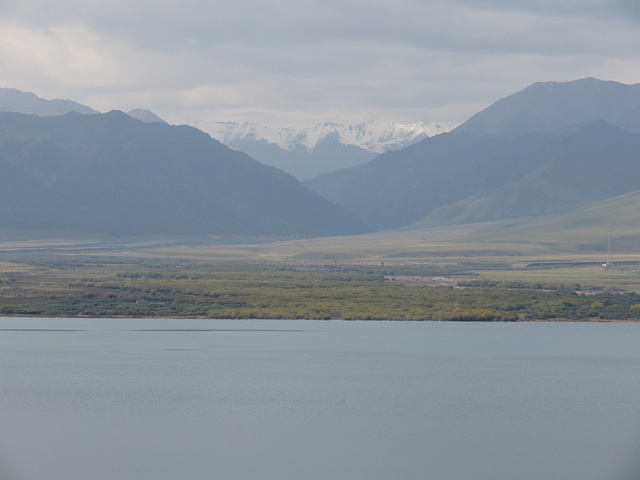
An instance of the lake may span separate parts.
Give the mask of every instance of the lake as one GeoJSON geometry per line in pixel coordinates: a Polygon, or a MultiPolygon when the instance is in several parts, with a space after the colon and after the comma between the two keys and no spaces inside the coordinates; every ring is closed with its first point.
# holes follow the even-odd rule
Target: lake
{"type": "Polygon", "coordinates": [[[344,480],[469,480],[587,480],[640,478],[640,323],[486,323],[109,319],[58,319],[0,318],[0,478],[10,480],[196,480],[205,479],[344,480]]]}

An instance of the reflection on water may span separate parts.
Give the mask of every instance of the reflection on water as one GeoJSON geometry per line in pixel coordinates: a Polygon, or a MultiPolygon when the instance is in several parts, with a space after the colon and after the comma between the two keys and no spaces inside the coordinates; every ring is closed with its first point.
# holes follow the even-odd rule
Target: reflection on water
{"type": "Polygon", "coordinates": [[[363,322],[45,319],[0,319],[0,476],[9,480],[204,479],[452,479],[580,479],[632,479],[640,429],[640,324],[483,324],[363,322]]]}

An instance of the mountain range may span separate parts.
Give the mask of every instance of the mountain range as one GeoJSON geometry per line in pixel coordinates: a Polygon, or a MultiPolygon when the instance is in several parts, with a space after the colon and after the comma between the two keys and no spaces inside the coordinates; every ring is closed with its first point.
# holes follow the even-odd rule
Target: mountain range
{"type": "Polygon", "coordinates": [[[447,225],[566,212],[594,201],[640,189],[640,128],[631,121],[640,104],[640,85],[626,85],[590,78],[562,84],[549,83],[537,84],[495,103],[449,133],[429,138],[396,152],[385,153],[366,164],[322,175],[304,184],[362,219],[373,229],[391,229],[411,225],[424,226],[447,225]],[[616,119],[616,127],[602,118],[616,119]]]}
{"type": "Polygon", "coordinates": [[[640,133],[627,132],[604,121],[600,120],[589,123],[575,134],[558,136],[540,144],[544,155],[544,162],[538,165],[521,178],[467,197],[455,203],[438,208],[420,221],[419,226],[446,225],[542,215],[566,212],[597,201],[635,191],[640,189],[640,133]]]}
{"type": "MultiPolygon", "coordinates": [[[[39,116],[59,116],[72,112],[89,115],[101,113],[92,108],[70,100],[57,99],[49,100],[43,99],[30,92],[23,92],[19,90],[11,88],[0,88],[0,112],[9,112],[36,115],[39,116]]],[[[130,116],[147,123],[152,123],[156,122],[167,123],[149,110],[138,108],[125,113],[130,116]]]]}
{"type": "Polygon", "coordinates": [[[299,177],[312,176],[313,169],[354,165],[320,175],[301,184],[294,177],[228,147],[196,128],[171,126],[148,110],[101,113],[69,100],[49,101],[12,89],[0,89],[0,111],[14,109],[22,113],[0,113],[0,224],[5,230],[133,235],[157,234],[314,236],[351,234],[384,229],[429,227],[509,219],[562,217],[594,204],[613,205],[619,210],[630,201],[608,202],[611,198],[640,192],[640,86],[588,78],[566,83],[537,83],[493,104],[448,133],[433,134],[425,125],[369,124],[349,127],[328,123],[301,130],[267,129],[250,124],[218,124],[216,134],[228,143],[271,152],[272,162],[297,168],[299,177]]]}
{"type": "Polygon", "coordinates": [[[0,224],[4,230],[25,231],[43,235],[50,231],[65,235],[85,233],[119,235],[169,234],[174,235],[246,235],[311,236],[361,233],[364,229],[358,220],[305,188],[291,176],[271,167],[260,164],[245,154],[230,149],[199,130],[185,126],[178,127],[159,122],[145,123],[120,112],[85,115],[73,112],[60,116],[41,117],[14,113],[0,113],[0,224]]]}
{"type": "Polygon", "coordinates": [[[293,175],[302,180],[309,179],[321,174],[365,163],[371,160],[381,153],[392,150],[398,150],[428,137],[454,129],[455,124],[439,124],[417,123],[406,124],[370,121],[356,125],[346,125],[329,122],[321,123],[308,127],[287,127],[281,128],[262,126],[251,123],[219,122],[198,122],[193,125],[230,147],[247,153],[262,163],[274,166],[293,175]]]}
{"type": "Polygon", "coordinates": [[[399,151],[389,152],[364,165],[322,175],[311,181],[305,183],[308,187],[346,209],[363,220],[375,230],[392,229],[409,225],[420,220],[437,208],[457,202],[465,198],[519,179],[546,161],[543,149],[550,136],[533,136],[520,140],[487,136],[479,136],[445,134],[430,138],[399,151]]]}
{"type": "MultiPolygon", "coordinates": [[[[331,122],[319,123],[309,127],[291,127],[277,128],[248,123],[199,121],[191,125],[207,133],[232,149],[244,152],[264,164],[274,166],[302,180],[309,179],[321,174],[364,163],[386,151],[399,149],[433,135],[452,130],[456,124],[435,124],[419,123],[405,124],[373,121],[349,126],[331,122]]],[[[73,112],[85,114],[99,114],[97,110],[70,100],[45,100],[32,93],[24,92],[11,88],[0,88],[0,111],[49,116],[58,116],[73,112]]],[[[127,112],[127,115],[147,123],[167,123],[150,110],[138,108],[127,112]]]]}
{"type": "Polygon", "coordinates": [[[75,112],[83,114],[97,114],[99,112],[87,106],[68,100],[59,99],[49,100],[45,100],[30,92],[25,92],[12,88],[0,88],[0,112],[11,112],[36,115],[39,116],[54,116],[63,115],[70,112],[75,112]]]}

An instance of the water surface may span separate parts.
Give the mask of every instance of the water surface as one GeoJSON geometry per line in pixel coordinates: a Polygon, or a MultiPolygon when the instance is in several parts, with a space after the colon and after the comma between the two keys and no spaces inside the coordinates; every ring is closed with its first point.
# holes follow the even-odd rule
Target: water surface
{"type": "Polygon", "coordinates": [[[390,479],[497,480],[564,480],[635,479],[640,469],[634,464],[640,442],[640,324],[532,323],[505,324],[307,321],[246,321],[126,319],[44,319],[0,318],[0,478],[14,480],[305,479],[386,480],[390,479]]]}

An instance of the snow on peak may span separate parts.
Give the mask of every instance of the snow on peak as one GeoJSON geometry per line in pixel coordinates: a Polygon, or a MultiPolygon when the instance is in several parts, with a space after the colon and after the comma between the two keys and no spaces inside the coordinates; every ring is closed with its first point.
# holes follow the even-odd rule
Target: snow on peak
{"type": "Polygon", "coordinates": [[[309,127],[300,128],[294,127],[285,127],[281,128],[262,126],[251,123],[221,122],[198,122],[192,126],[207,132],[214,138],[228,145],[240,141],[265,141],[291,151],[313,151],[318,144],[329,136],[335,136],[339,142],[345,145],[353,145],[375,153],[382,153],[389,150],[398,149],[427,137],[450,131],[458,125],[454,124],[415,123],[405,124],[390,122],[369,121],[361,124],[348,126],[331,122],[319,123],[309,127]]]}

